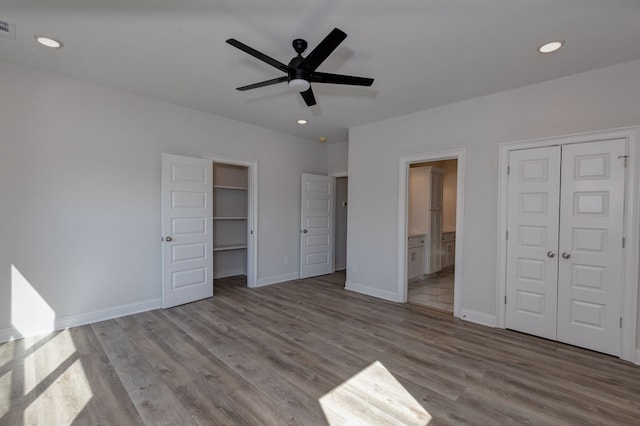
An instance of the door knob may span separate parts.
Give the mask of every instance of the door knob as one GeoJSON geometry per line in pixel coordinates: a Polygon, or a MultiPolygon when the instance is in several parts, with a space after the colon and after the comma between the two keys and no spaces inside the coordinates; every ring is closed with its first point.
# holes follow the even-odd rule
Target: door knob
{"type": "Polygon", "coordinates": [[[305,229],[301,232],[306,233],[308,233],[308,231],[309,230],[305,229]]]}
{"type": "Polygon", "coordinates": [[[551,251],[548,251],[547,254],[548,257],[551,258],[555,257],[555,252],[551,251]]]}
{"type": "Polygon", "coordinates": [[[170,236],[168,236],[163,239],[167,242],[171,242],[172,241],[172,237],[170,236]]]}
{"type": "Polygon", "coordinates": [[[566,252],[563,252],[562,254],[562,258],[565,259],[569,259],[571,257],[570,253],[566,252]]]}

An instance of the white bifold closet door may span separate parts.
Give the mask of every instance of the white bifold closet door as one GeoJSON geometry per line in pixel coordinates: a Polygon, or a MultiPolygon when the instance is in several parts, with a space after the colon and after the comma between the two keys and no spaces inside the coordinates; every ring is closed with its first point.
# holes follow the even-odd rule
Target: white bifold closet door
{"type": "Polygon", "coordinates": [[[506,327],[512,329],[614,355],[620,354],[620,339],[624,195],[626,142],[621,140],[573,144],[516,151],[510,153],[507,274],[506,327]]]}

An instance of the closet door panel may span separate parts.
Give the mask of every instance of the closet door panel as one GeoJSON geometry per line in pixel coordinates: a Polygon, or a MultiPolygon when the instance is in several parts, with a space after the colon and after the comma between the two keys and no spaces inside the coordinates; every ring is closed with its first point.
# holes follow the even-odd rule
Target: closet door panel
{"type": "Polygon", "coordinates": [[[560,147],[555,146],[511,152],[509,160],[510,167],[508,197],[509,201],[508,228],[506,327],[515,330],[551,339],[556,339],[557,279],[557,258],[559,203],[560,147]]]}
{"type": "Polygon", "coordinates": [[[558,299],[558,340],[567,343],[615,355],[620,355],[620,311],[625,170],[624,163],[626,144],[624,140],[565,145],[562,149],[562,176],[560,220],[558,299]]]}

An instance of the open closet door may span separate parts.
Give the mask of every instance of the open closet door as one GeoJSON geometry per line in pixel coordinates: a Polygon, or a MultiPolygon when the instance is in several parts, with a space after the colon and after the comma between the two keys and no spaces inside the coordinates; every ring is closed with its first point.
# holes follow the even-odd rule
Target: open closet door
{"type": "Polygon", "coordinates": [[[210,160],[162,154],[162,219],[163,263],[162,267],[163,295],[163,308],[168,308],[213,296],[213,264],[212,260],[213,250],[212,220],[213,216],[212,203],[212,164],[210,160]]]}
{"type": "Polygon", "coordinates": [[[333,240],[332,199],[333,195],[332,186],[332,178],[328,176],[307,174],[302,174],[301,215],[301,242],[300,265],[300,277],[305,278],[332,273],[333,269],[332,248],[333,240]]]}

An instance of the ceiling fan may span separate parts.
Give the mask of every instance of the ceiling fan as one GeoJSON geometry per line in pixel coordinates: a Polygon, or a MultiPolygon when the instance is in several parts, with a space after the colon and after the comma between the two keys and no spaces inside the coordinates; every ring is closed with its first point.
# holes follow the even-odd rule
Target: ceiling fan
{"type": "Polygon", "coordinates": [[[244,91],[287,81],[289,86],[300,93],[307,106],[314,106],[316,102],[310,83],[324,83],[363,86],[371,86],[374,80],[370,78],[319,72],[315,70],[338,46],[348,35],[335,27],[306,57],[301,56],[308,44],[304,39],[294,39],[292,44],[297,55],[286,65],[234,39],[227,39],[227,43],[286,73],[288,75],[236,88],[240,91],[244,91]]]}

